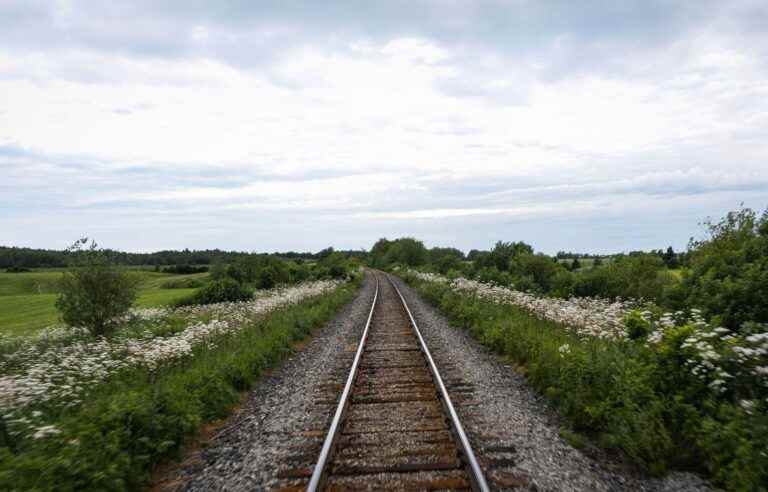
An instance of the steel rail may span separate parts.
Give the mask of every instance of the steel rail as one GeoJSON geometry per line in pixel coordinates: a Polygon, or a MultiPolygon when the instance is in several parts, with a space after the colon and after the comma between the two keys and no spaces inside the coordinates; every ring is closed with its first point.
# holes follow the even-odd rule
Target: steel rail
{"type": "Polygon", "coordinates": [[[470,477],[473,483],[475,489],[481,492],[489,492],[490,488],[487,484],[486,480],[459,419],[443,381],[415,320],[402,294],[396,284],[395,284],[387,273],[387,279],[394,288],[400,298],[402,304],[411,321],[412,327],[419,341],[423,354],[427,360],[434,381],[438,388],[443,401],[444,406],[449,414],[451,425],[461,446],[461,450],[468,462],[470,470],[470,477]]]}
{"type": "Polygon", "coordinates": [[[316,492],[321,487],[323,475],[337,436],[337,432],[340,426],[347,408],[350,396],[357,374],[358,367],[362,355],[377,301],[379,292],[379,276],[375,274],[376,280],[376,288],[373,300],[366,324],[348,377],[333,419],[322,448],[317,462],[314,468],[307,490],[309,492],[316,492]]]}

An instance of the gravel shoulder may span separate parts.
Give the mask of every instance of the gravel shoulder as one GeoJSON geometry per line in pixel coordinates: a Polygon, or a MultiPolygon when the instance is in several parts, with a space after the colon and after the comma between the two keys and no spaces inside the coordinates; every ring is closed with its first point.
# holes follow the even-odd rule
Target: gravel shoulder
{"type": "Polygon", "coordinates": [[[181,466],[163,480],[165,486],[155,486],[154,490],[225,491],[266,490],[300,488],[309,476],[334,410],[340,389],[336,384],[348,369],[358,340],[362,333],[375,289],[375,279],[367,274],[363,285],[355,298],[321,329],[294,355],[259,381],[246,397],[242,405],[217,434],[209,440],[205,449],[187,455],[181,466]]]}
{"type": "Polygon", "coordinates": [[[571,491],[620,491],[627,490],[677,492],[712,490],[705,481],[693,474],[675,472],[659,479],[650,477],[606,457],[591,457],[573,447],[560,437],[562,422],[555,411],[526,383],[525,378],[480,344],[464,331],[450,325],[444,317],[402,281],[393,276],[415,318],[439,369],[445,380],[450,394],[491,486],[497,489],[571,491]]]}

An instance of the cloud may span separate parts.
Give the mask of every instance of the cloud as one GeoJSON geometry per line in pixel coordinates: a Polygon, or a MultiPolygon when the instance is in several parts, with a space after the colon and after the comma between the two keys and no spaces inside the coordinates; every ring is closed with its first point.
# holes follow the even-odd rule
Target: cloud
{"type": "Polygon", "coordinates": [[[0,6],[0,221],[0,243],[47,245],[65,235],[67,243],[87,230],[112,237],[118,247],[141,249],[164,247],[321,248],[327,245],[366,247],[381,235],[412,234],[437,243],[483,248],[497,239],[519,237],[549,249],[604,248],[683,246],[699,218],[721,214],[743,202],[761,208],[768,204],[768,148],[763,144],[768,131],[768,38],[760,21],[768,18],[765,2],[581,2],[397,2],[146,2],[3,2],[0,6]]]}

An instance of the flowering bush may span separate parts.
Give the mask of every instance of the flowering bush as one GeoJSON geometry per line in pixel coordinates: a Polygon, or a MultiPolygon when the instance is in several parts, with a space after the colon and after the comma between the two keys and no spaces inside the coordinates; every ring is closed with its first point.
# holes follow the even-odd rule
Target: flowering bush
{"type": "Polygon", "coordinates": [[[409,271],[403,275],[418,291],[486,345],[523,365],[530,382],[554,401],[576,430],[591,435],[601,446],[620,449],[651,472],[661,472],[671,466],[694,467],[706,472],[718,483],[731,490],[760,490],[768,480],[768,452],[763,448],[768,439],[768,331],[764,325],[751,324],[739,334],[706,322],[698,310],[663,313],[657,308],[626,301],[612,302],[599,299],[550,299],[466,279],[409,271]]]}
{"type": "Polygon", "coordinates": [[[618,301],[614,302],[597,298],[576,298],[564,299],[539,296],[488,283],[484,283],[459,277],[452,280],[438,274],[409,271],[417,278],[424,281],[448,284],[452,290],[476,296],[495,303],[512,305],[525,309],[535,316],[545,320],[561,323],[581,335],[616,340],[622,340],[628,338],[624,319],[637,303],[618,301]]]}

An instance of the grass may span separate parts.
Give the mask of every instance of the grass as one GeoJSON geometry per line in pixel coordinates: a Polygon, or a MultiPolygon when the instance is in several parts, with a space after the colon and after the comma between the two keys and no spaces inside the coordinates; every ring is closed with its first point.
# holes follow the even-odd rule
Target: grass
{"type": "Polygon", "coordinates": [[[58,292],[58,282],[62,274],[62,272],[44,271],[42,272],[14,273],[0,273],[0,296],[16,296],[36,294],[50,294],[58,292]]]}
{"type": "MultiPolygon", "coordinates": [[[[62,275],[62,270],[40,270],[31,272],[17,273],[0,272],[0,296],[14,296],[40,294],[54,294],[59,292],[59,281],[62,275]]],[[[208,279],[209,273],[182,275],[166,274],[158,272],[142,270],[131,270],[130,275],[140,278],[140,289],[145,290],[158,289],[168,282],[190,279],[204,281],[208,279]]]]}
{"type": "MultiPolygon", "coordinates": [[[[22,273],[0,273],[0,335],[22,336],[34,334],[46,327],[58,322],[58,313],[55,307],[62,270],[45,269],[22,273]]],[[[136,269],[130,273],[140,278],[137,307],[159,307],[166,306],[181,298],[191,294],[195,289],[187,288],[171,289],[162,287],[169,282],[177,282],[187,279],[205,281],[208,277],[207,273],[187,275],[174,275],[136,269]]]]}
{"type": "MultiPolygon", "coordinates": [[[[21,336],[32,335],[46,327],[58,322],[58,312],[55,307],[57,294],[38,294],[29,295],[0,296],[0,334],[15,336],[21,336]]],[[[177,300],[190,294],[197,289],[162,289],[140,290],[136,305],[138,307],[159,307],[166,306],[177,300]]]]}
{"type": "Polygon", "coordinates": [[[0,296],[0,335],[20,336],[33,334],[45,327],[55,323],[59,317],[54,305],[57,294],[40,294],[38,295],[12,295],[0,296]]]}

